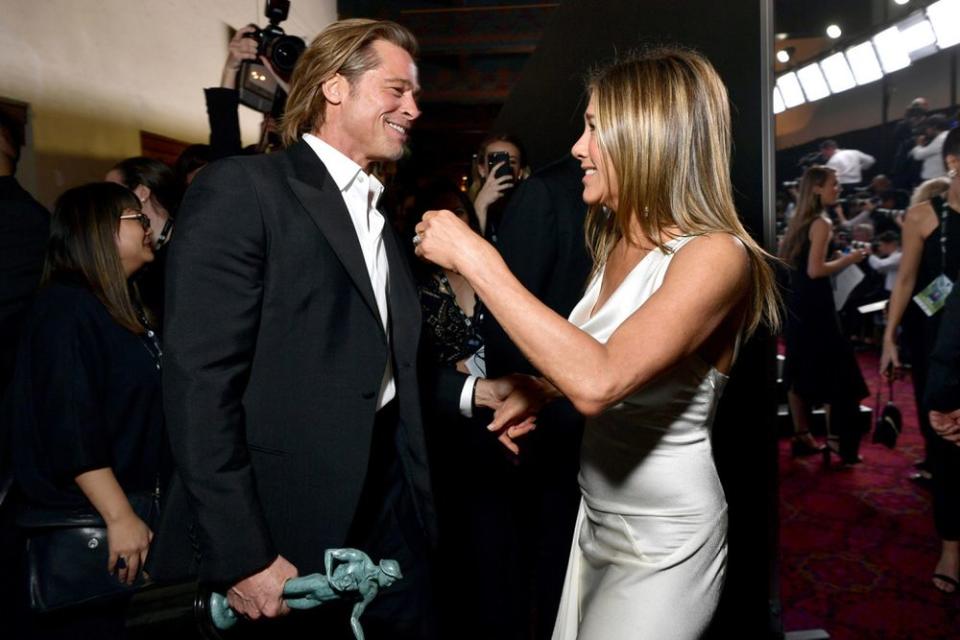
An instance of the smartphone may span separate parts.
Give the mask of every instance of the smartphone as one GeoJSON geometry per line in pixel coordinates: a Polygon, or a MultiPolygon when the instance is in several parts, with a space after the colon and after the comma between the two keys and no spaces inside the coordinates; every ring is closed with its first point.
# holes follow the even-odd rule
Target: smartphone
{"type": "Polygon", "coordinates": [[[504,151],[489,153],[487,157],[488,170],[492,170],[497,164],[503,162],[504,164],[498,169],[494,175],[495,178],[508,175],[513,176],[513,171],[510,165],[510,156],[508,152],[504,151]]]}

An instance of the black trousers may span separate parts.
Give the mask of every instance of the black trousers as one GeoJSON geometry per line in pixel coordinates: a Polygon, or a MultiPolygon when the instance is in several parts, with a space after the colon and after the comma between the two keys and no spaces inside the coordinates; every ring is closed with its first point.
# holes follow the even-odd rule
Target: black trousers
{"type": "Polygon", "coordinates": [[[951,541],[960,540],[960,447],[941,438],[937,437],[936,441],[931,443],[931,469],[933,473],[933,495],[934,519],[937,532],[941,539],[951,541]]]}
{"type": "Polygon", "coordinates": [[[521,460],[513,460],[501,444],[485,429],[490,414],[458,421],[434,423],[432,433],[447,436],[438,441],[434,438],[433,458],[440,527],[440,557],[443,565],[462,576],[455,590],[446,588],[438,594],[441,606],[444,637],[466,640],[541,640],[551,637],[561,594],[580,498],[577,480],[579,442],[582,434],[582,419],[559,416],[545,410],[534,432],[520,440],[521,460]]]}

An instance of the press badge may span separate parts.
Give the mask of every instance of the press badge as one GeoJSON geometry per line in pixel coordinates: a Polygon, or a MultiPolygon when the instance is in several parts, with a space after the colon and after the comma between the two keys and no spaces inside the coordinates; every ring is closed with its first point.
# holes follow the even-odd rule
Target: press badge
{"type": "Polygon", "coordinates": [[[922,309],[927,316],[933,316],[944,306],[946,299],[952,291],[954,284],[946,275],[940,274],[923,290],[913,297],[914,302],[922,309]]]}

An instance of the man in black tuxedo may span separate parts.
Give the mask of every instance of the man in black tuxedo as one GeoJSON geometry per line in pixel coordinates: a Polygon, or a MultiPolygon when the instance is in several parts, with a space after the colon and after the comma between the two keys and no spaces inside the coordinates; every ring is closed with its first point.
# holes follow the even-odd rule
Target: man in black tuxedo
{"type": "MultiPolygon", "coordinates": [[[[423,638],[435,636],[427,561],[435,529],[416,368],[421,319],[416,288],[396,236],[375,207],[384,187],[367,171],[371,162],[398,159],[417,116],[416,40],[404,27],[388,21],[344,20],[328,26],[303,54],[293,78],[284,127],[287,150],[270,155],[223,159],[200,172],[183,201],[167,271],[164,373],[165,411],[177,470],[154,551],[153,575],[169,579],[184,573],[182,510],[190,506],[201,581],[227,590],[229,603],[247,618],[276,617],[289,612],[280,595],[286,578],[323,571],[324,549],[353,545],[374,557],[398,559],[405,577],[368,607],[363,621],[368,637],[423,638]]],[[[299,625],[333,638],[348,634],[348,613],[324,605],[314,617],[299,611],[280,624],[299,625]]],[[[490,404],[495,382],[475,386],[476,402],[490,404]]],[[[260,623],[247,631],[274,635],[278,629],[260,623]]]]}
{"type": "MultiPolygon", "coordinates": [[[[532,631],[535,638],[550,638],[557,611],[580,498],[577,476],[583,419],[567,401],[548,404],[538,417],[538,430],[523,437],[519,463],[509,464],[495,446],[478,447],[469,472],[485,479],[474,487],[475,577],[478,592],[486,594],[483,605],[491,615],[478,612],[474,638],[531,637],[527,628],[531,610],[536,612],[532,631]],[[504,584],[503,575],[513,576],[504,584]]],[[[568,315],[583,294],[592,263],[583,238],[586,207],[582,198],[582,171],[577,160],[568,156],[538,171],[520,185],[505,208],[499,230],[497,247],[512,272],[528,290],[560,315],[568,315]]],[[[483,321],[487,374],[493,378],[514,372],[537,374],[492,316],[486,314],[483,321]]]]}

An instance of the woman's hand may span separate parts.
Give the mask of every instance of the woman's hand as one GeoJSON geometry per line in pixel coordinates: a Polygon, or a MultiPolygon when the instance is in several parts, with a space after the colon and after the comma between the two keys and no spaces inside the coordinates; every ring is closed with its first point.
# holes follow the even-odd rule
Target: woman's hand
{"type": "Polygon", "coordinates": [[[236,31],[228,45],[228,55],[222,72],[221,87],[232,89],[237,88],[237,74],[242,63],[247,60],[257,60],[258,41],[248,36],[257,30],[256,25],[248,25],[236,31]]]}
{"type": "Polygon", "coordinates": [[[879,368],[880,374],[886,377],[898,376],[901,366],[898,354],[898,349],[895,340],[884,336],[879,368]]]}
{"type": "Polygon", "coordinates": [[[484,240],[470,229],[468,225],[449,210],[429,211],[424,214],[421,222],[416,225],[415,230],[417,235],[414,239],[417,255],[442,267],[463,274],[463,266],[482,259],[481,255],[486,244],[484,240]]]}
{"type": "Polygon", "coordinates": [[[861,262],[869,256],[870,252],[866,249],[859,248],[857,249],[852,249],[845,257],[848,264],[857,264],[861,262]]]}
{"type": "Polygon", "coordinates": [[[536,415],[555,395],[546,384],[538,378],[525,375],[514,375],[510,377],[514,384],[514,388],[495,411],[493,420],[487,428],[492,432],[509,434],[513,437],[518,437],[510,431],[532,425],[536,415]]]}
{"type": "Polygon", "coordinates": [[[153,538],[153,531],[131,510],[115,519],[107,522],[107,536],[109,551],[108,572],[116,574],[119,581],[128,585],[133,584],[145,562],[148,554],[149,546],[153,538]]]}
{"type": "Polygon", "coordinates": [[[484,180],[482,187],[475,197],[473,204],[478,216],[481,220],[485,221],[486,217],[486,212],[489,206],[498,200],[503,197],[504,193],[514,185],[515,180],[512,173],[496,176],[497,171],[506,163],[503,161],[490,168],[484,180]]]}

